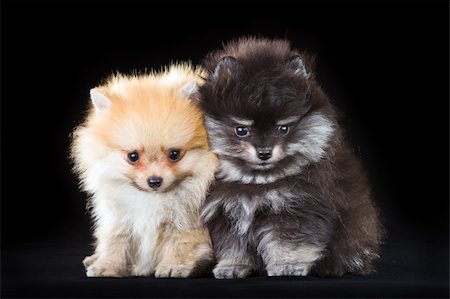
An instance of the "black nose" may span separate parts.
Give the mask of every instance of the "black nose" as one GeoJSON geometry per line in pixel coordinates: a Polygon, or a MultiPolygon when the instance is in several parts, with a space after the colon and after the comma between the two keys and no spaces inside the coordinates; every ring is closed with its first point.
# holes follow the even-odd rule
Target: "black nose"
{"type": "Polygon", "coordinates": [[[162,185],[163,179],[162,177],[154,176],[150,176],[147,180],[148,184],[151,188],[156,189],[160,187],[162,185]]]}
{"type": "Polygon", "coordinates": [[[263,160],[267,160],[271,158],[272,154],[272,150],[270,149],[258,149],[257,151],[257,155],[259,159],[263,160]]]}

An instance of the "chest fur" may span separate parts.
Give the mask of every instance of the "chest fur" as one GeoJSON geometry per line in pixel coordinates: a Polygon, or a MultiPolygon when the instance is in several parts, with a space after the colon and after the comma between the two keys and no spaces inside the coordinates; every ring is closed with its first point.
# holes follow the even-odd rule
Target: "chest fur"
{"type": "Polygon", "coordinates": [[[256,217],[264,217],[264,215],[284,213],[288,213],[293,209],[299,206],[298,197],[288,189],[284,188],[273,189],[249,195],[250,194],[238,194],[234,195],[234,198],[227,198],[222,202],[225,215],[230,219],[233,224],[233,228],[236,233],[243,235],[247,233],[251,229],[256,217]]]}

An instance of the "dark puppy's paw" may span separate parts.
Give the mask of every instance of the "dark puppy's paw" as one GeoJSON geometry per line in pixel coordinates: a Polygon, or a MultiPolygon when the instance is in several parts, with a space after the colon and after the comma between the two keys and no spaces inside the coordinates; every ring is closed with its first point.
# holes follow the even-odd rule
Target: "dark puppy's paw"
{"type": "Polygon", "coordinates": [[[297,264],[287,264],[279,265],[281,264],[271,265],[266,267],[268,277],[269,276],[305,276],[308,274],[310,266],[303,263],[299,263],[297,264]]]}
{"type": "Polygon", "coordinates": [[[250,273],[252,269],[248,266],[244,265],[218,265],[213,271],[214,275],[216,279],[230,279],[243,278],[247,277],[250,273]]]}

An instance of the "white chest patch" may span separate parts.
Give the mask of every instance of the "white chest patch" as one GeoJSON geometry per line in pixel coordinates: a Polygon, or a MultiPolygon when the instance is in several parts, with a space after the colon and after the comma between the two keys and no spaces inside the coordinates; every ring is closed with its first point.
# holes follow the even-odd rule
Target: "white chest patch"
{"type": "Polygon", "coordinates": [[[104,193],[99,192],[95,200],[94,207],[94,216],[96,220],[98,229],[112,227],[116,227],[118,232],[129,233],[129,241],[136,245],[132,254],[135,257],[131,269],[133,275],[144,276],[153,273],[160,256],[157,250],[157,239],[161,224],[170,221],[174,221],[172,216],[177,208],[177,201],[162,195],[151,194],[135,190],[135,188],[127,185],[117,185],[113,191],[109,189],[104,193]]]}
{"type": "Polygon", "coordinates": [[[253,224],[255,215],[258,209],[263,208],[267,208],[276,214],[284,211],[289,212],[289,210],[298,205],[295,201],[296,195],[286,188],[278,189],[271,190],[262,194],[255,195],[250,198],[245,196],[235,200],[227,202],[224,206],[225,213],[231,218],[234,224],[234,229],[238,234],[243,235],[247,233],[252,225],[253,224]]]}
{"type": "Polygon", "coordinates": [[[229,217],[233,220],[234,224],[234,229],[238,234],[243,235],[247,233],[253,221],[255,213],[258,207],[258,202],[250,199],[246,197],[242,197],[242,198],[227,202],[224,206],[225,213],[229,215],[229,217]]]}

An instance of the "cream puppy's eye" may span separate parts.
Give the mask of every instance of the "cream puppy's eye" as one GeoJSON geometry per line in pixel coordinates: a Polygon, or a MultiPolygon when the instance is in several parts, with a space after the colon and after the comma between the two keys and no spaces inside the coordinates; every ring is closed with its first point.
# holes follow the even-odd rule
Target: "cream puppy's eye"
{"type": "Polygon", "coordinates": [[[171,149],[168,154],[168,158],[173,161],[178,161],[180,157],[180,150],[176,149],[171,149]]]}
{"type": "Polygon", "coordinates": [[[249,134],[249,130],[248,127],[243,126],[239,126],[235,128],[236,135],[240,137],[244,137],[248,135],[249,134]]]}
{"type": "Polygon", "coordinates": [[[286,135],[289,131],[289,127],[286,125],[279,125],[278,128],[278,132],[283,135],[286,135]]]}
{"type": "Polygon", "coordinates": [[[128,159],[131,164],[135,164],[139,159],[139,154],[135,151],[128,153],[128,159]]]}

